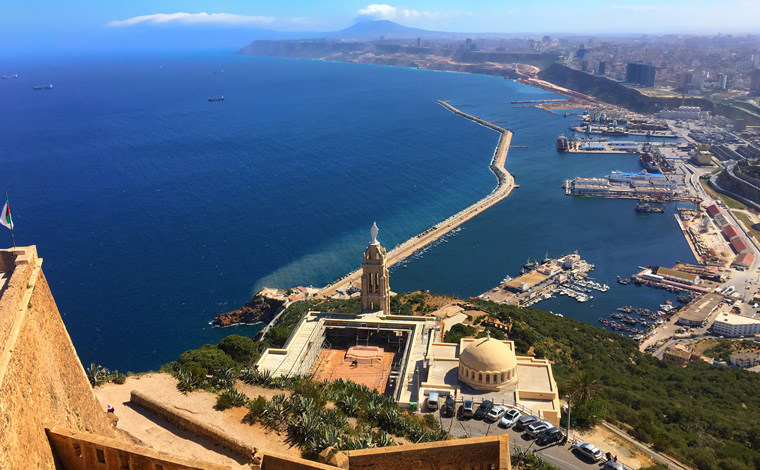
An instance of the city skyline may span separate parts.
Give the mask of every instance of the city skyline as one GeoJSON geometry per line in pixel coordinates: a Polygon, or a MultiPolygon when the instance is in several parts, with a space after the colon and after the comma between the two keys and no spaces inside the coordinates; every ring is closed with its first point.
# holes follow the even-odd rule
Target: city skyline
{"type": "Polygon", "coordinates": [[[595,0],[583,3],[583,8],[568,9],[566,3],[558,0],[546,0],[539,8],[525,0],[514,1],[507,5],[493,1],[482,1],[475,4],[466,4],[449,0],[419,0],[408,3],[372,3],[365,0],[339,0],[328,4],[317,2],[244,2],[232,0],[211,3],[197,0],[182,2],[167,0],[155,2],[140,1],[111,4],[96,3],[91,0],[79,0],[62,4],[46,0],[7,5],[0,21],[0,45],[6,47],[23,47],[32,44],[46,44],[75,49],[99,38],[127,38],[132,34],[172,28],[176,33],[213,30],[233,30],[253,32],[264,30],[299,32],[323,32],[340,30],[362,20],[391,20],[406,26],[435,31],[478,34],[487,33],[516,34],[527,33],[606,34],[745,34],[760,33],[760,3],[744,0],[734,0],[727,3],[718,3],[705,0],[656,2],[652,1],[632,2],[625,0],[610,2],[595,0]]]}

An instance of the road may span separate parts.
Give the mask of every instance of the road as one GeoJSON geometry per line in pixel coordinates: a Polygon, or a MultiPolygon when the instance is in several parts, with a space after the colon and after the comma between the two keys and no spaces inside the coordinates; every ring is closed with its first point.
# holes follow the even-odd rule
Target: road
{"type": "Polygon", "coordinates": [[[447,431],[455,437],[475,437],[500,434],[508,435],[509,439],[510,451],[514,452],[515,448],[533,450],[539,457],[562,470],[599,470],[604,464],[604,460],[597,463],[593,463],[572,452],[569,441],[566,445],[556,444],[544,447],[538,447],[533,440],[528,438],[525,433],[516,431],[512,428],[508,429],[501,428],[496,424],[491,424],[483,420],[471,419],[447,418],[441,417],[439,413],[433,414],[440,420],[442,428],[447,431]]]}

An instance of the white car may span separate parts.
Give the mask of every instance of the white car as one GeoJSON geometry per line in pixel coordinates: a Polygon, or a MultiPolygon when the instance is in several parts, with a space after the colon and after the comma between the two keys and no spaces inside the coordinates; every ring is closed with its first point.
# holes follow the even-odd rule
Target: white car
{"type": "Polygon", "coordinates": [[[502,405],[497,405],[492,408],[486,415],[484,419],[491,422],[495,422],[500,420],[504,415],[508,408],[502,405]]]}
{"type": "Polygon", "coordinates": [[[548,423],[540,421],[529,425],[526,429],[527,434],[532,438],[536,437],[542,432],[550,428],[552,426],[548,423]]]}
{"type": "Polygon", "coordinates": [[[521,412],[516,409],[509,409],[502,418],[500,422],[500,426],[508,428],[514,425],[517,420],[521,417],[521,412]]]}
{"type": "Polygon", "coordinates": [[[602,451],[596,447],[589,443],[583,442],[579,442],[573,446],[576,451],[580,454],[585,457],[597,463],[602,457],[602,451]]]}

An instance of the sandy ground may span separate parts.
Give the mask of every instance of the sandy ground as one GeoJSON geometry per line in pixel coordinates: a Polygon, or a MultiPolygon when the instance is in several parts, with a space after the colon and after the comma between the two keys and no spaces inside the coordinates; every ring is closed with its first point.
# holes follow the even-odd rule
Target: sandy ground
{"type": "Polygon", "coordinates": [[[655,463],[646,456],[637,451],[613,433],[603,426],[596,426],[593,430],[587,431],[573,429],[571,432],[580,440],[590,443],[605,452],[609,452],[613,455],[617,456],[618,460],[631,467],[638,468],[652,465],[655,463]]]}
{"type": "MultiPolygon", "coordinates": [[[[201,420],[218,427],[229,434],[266,452],[300,456],[300,450],[285,443],[286,436],[268,430],[259,424],[252,426],[242,422],[247,412],[247,408],[236,408],[222,412],[212,408],[216,402],[216,395],[203,391],[197,391],[184,395],[176,389],[177,381],[171,375],[151,373],[139,376],[129,377],[123,385],[107,384],[93,390],[105,411],[108,404],[114,405],[116,415],[119,419],[117,427],[143,442],[147,446],[159,451],[238,468],[246,468],[244,459],[191,433],[180,430],[163,419],[129,402],[131,390],[139,390],[160,401],[173,404],[176,408],[193,414],[201,420]]],[[[262,395],[268,398],[283,391],[248,386],[239,382],[238,390],[247,394],[252,398],[262,395]]]]}

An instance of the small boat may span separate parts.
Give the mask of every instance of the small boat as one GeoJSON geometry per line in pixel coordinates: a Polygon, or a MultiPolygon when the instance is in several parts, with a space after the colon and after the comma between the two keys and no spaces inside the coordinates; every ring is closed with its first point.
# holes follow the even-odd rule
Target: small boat
{"type": "Polygon", "coordinates": [[[557,151],[563,153],[568,152],[569,150],[569,144],[567,139],[564,135],[560,135],[557,140],[556,143],[557,151]]]}
{"type": "Polygon", "coordinates": [[[13,74],[11,75],[4,75],[0,77],[0,79],[13,79],[18,78],[18,74],[13,74]]]}
{"type": "Polygon", "coordinates": [[[39,90],[52,89],[54,85],[50,84],[46,84],[48,85],[42,85],[34,86],[33,89],[35,90],[39,90]]]}
{"type": "Polygon", "coordinates": [[[631,282],[629,281],[631,280],[622,278],[619,276],[617,276],[617,282],[622,285],[627,285],[631,282]]]}
{"type": "Polygon", "coordinates": [[[225,99],[223,95],[219,97],[209,98],[208,99],[209,102],[224,101],[225,99]]]}

